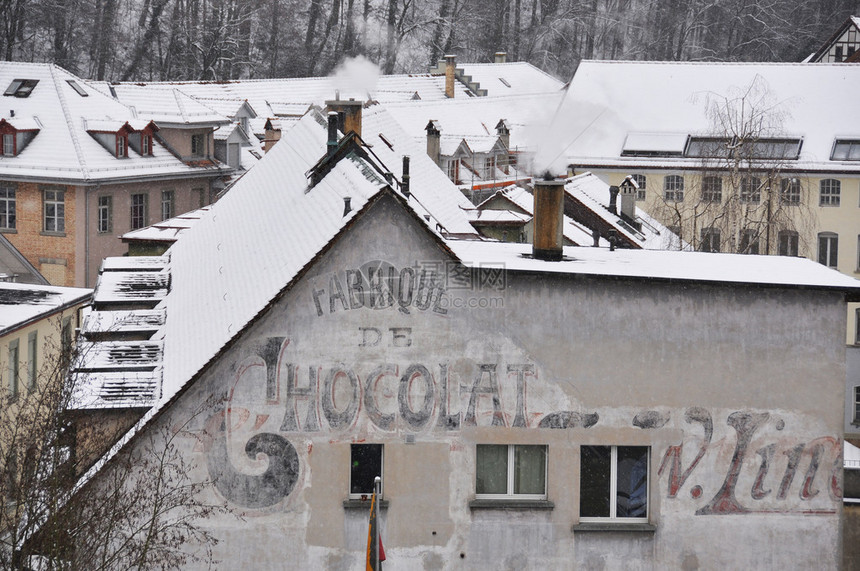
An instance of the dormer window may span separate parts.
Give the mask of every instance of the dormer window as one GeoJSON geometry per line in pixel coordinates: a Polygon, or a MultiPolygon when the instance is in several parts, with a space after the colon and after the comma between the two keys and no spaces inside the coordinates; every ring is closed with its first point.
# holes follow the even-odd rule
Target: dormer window
{"type": "Polygon", "coordinates": [[[204,134],[193,134],[191,137],[191,154],[196,157],[203,156],[204,152],[204,134]]]}
{"type": "Polygon", "coordinates": [[[121,134],[117,134],[116,139],[116,157],[121,158],[127,157],[127,140],[125,136],[121,134]]]}
{"type": "Polygon", "coordinates": [[[148,156],[152,154],[152,136],[147,134],[141,134],[141,148],[142,150],[141,155],[148,156]]]}
{"type": "Polygon", "coordinates": [[[7,88],[3,96],[13,96],[22,98],[26,98],[30,95],[37,84],[38,84],[39,80],[27,79],[14,79],[7,88]]]}
{"type": "Polygon", "coordinates": [[[4,156],[15,156],[15,138],[14,134],[3,134],[2,147],[4,156]]]}

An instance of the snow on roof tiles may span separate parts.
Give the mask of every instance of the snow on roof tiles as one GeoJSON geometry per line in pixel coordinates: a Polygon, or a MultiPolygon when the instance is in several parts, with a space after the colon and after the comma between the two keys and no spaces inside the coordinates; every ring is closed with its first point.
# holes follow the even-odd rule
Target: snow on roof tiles
{"type": "Polygon", "coordinates": [[[562,90],[564,83],[527,62],[509,62],[507,63],[458,63],[457,67],[462,68],[465,74],[471,76],[473,82],[477,82],[481,89],[487,90],[487,97],[511,95],[529,95],[562,90]]]}
{"type": "Polygon", "coordinates": [[[66,307],[88,301],[93,291],[89,289],[61,287],[4,282],[0,282],[0,335],[7,333],[11,330],[31,321],[46,316],[66,307]]]}
{"type": "Polygon", "coordinates": [[[621,157],[625,142],[630,133],[677,134],[707,134],[713,131],[705,109],[709,98],[735,97],[750,86],[755,79],[766,92],[765,97],[783,117],[780,133],[804,137],[799,161],[786,161],[784,168],[800,170],[856,170],[856,163],[829,160],[836,136],[860,138],[860,108],[855,104],[854,95],[860,88],[860,64],[638,62],[604,61],[582,61],[573,78],[555,121],[553,134],[558,152],[566,154],[570,163],[585,167],[625,165],[647,166],[668,168],[691,164],[698,159],[655,157],[621,157]]]}
{"type": "Polygon", "coordinates": [[[14,62],[0,62],[0,86],[8,85],[15,77],[40,80],[27,98],[7,97],[0,116],[8,121],[34,122],[41,127],[37,135],[15,157],[0,156],[0,175],[5,179],[31,179],[73,183],[104,182],[148,178],[210,176],[221,173],[222,167],[194,167],[186,165],[159,144],[154,144],[152,156],[141,156],[129,148],[127,158],[118,158],[86,132],[88,122],[105,120],[122,124],[135,121],[138,116],[147,123],[149,119],[139,113],[137,117],[132,109],[97,90],[81,79],[54,65],[14,62]],[[79,95],[67,81],[72,80],[88,92],[87,98],[79,95]]]}

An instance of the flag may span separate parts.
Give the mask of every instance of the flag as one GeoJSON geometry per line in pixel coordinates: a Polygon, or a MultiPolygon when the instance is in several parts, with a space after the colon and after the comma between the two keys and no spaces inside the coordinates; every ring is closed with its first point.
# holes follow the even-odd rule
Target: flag
{"type": "Polygon", "coordinates": [[[381,562],[386,560],[381,537],[379,534],[377,515],[378,507],[376,501],[377,497],[375,491],[372,495],[369,520],[366,561],[366,571],[377,571],[381,570],[381,562]],[[378,537],[378,541],[374,542],[374,537],[378,537]]]}

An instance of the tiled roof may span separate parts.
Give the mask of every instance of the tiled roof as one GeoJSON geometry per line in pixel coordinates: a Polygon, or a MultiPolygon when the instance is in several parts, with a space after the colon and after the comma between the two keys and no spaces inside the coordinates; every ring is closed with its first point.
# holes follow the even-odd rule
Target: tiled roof
{"type": "Polygon", "coordinates": [[[186,165],[158,143],[154,144],[152,156],[141,156],[129,148],[127,158],[118,158],[106,149],[87,132],[87,125],[100,124],[121,125],[127,122],[131,125],[146,124],[151,118],[133,110],[93,87],[87,82],[54,65],[12,62],[0,62],[0,86],[6,86],[15,78],[35,79],[39,82],[28,97],[4,97],[0,117],[8,121],[25,121],[39,126],[39,133],[14,157],[0,156],[0,178],[11,180],[38,180],[75,183],[116,182],[149,178],[212,176],[228,170],[217,164],[205,167],[195,167],[186,165]],[[88,96],[81,96],[69,83],[73,80],[88,96]]]}
{"type": "Polygon", "coordinates": [[[179,216],[162,221],[150,226],[128,232],[121,237],[124,242],[140,241],[175,242],[182,233],[193,226],[211,207],[207,206],[206,207],[185,213],[179,216]]]}
{"type": "Polygon", "coordinates": [[[487,90],[487,96],[491,97],[511,95],[530,95],[562,90],[563,82],[527,62],[509,62],[507,63],[458,63],[457,67],[462,68],[465,74],[471,76],[473,82],[477,82],[481,89],[487,90]]]}

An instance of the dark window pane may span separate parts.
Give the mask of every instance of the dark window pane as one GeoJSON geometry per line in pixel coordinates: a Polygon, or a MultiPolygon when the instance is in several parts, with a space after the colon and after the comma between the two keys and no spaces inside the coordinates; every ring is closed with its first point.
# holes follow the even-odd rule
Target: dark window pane
{"type": "Polygon", "coordinates": [[[476,494],[507,494],[507,469],[508,445],[478,445],[476,453],[476,494]]]}
{"type": "Polygon", "coordinates": [[[580,517],[610,517],[610,511],[611,448],[607,446],[582,446],[581,451],[580,499],[580,517]]]}
{"type": "Polygon", "coordinates": [[[643,518],[647,516],[647,493],[648,451],[647,447],[626,447],[618,446],[617,451],[617,499],[616,516],[620,518],[643,518]]]}
{"type": "Polygon", "coordinates": [[[374,482],[375,476],[382,476],[382,458],[383,444],[352,444],[351,449],[350,494],[373,494],[374,482]]]}
{"type": "Polygon", "coordinates": [[[539,445],[516,445],[514,451],[515,456],[514,489],[514,494],[545,494],[546,447],[539,445]]]}

